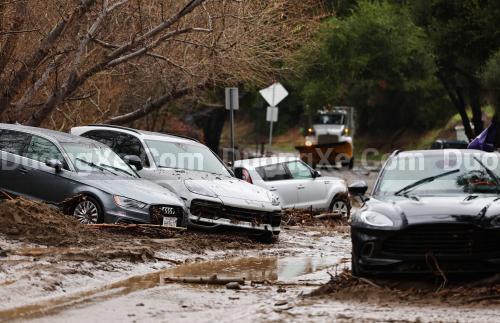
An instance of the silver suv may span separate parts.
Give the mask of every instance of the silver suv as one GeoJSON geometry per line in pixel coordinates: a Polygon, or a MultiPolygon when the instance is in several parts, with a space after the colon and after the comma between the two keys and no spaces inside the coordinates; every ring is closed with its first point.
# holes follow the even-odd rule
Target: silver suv
{"type": "Polygon", "coordinates": [[[71,129],[71,133],[98,141],[107,145],[130,164],[136,167],[140,176],[150,180],[174,192],[185,202],[188,209],[187,225],[198,228],[209,229],[220,227],[231,227],[251,231],[262,235],[267,240],[279,235],[281,219],[281,208],[278,196],[266,189],[245,182],[234,177],[232,173],[214,153],[206,146],[192,139],[178,136],[156,133],[109,125],[90,125],[71,129]]]}

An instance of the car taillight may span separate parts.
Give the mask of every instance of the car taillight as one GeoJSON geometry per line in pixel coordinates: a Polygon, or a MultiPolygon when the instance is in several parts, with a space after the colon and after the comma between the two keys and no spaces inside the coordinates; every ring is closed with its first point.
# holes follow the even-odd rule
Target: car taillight
{"type": "Polygon", "coordinates": [[[251,184],[253,184],[253,182],[248,170],[243,168],[242,173],[241,179],[251,184]]]}

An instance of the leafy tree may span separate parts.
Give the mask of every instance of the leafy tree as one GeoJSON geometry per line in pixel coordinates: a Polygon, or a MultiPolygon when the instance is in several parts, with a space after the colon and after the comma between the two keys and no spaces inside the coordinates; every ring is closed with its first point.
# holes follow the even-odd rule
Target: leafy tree
{"type": "Polygon", "coordinates": [[[466,130],[469,137],[473,137],[473,132],[469,125],[470,121],[466,113],[466,106],[470,105],[476,134],[482,131],[483,127],[481,109],[482,97],[481,84],[479,76],[479,72],[493,52],[500,48],[500,2],[495,0],[420,0],[411,2],[412,12],[416,24],[424,28],[428,36],[429,41],[432,47],[437,67],[437,75],[462,118],[466,130]]]}
{"type": "Polygon", "coordinates": [[[333,18],[326,21],[317,38],[316,44],[305,50],[301,55],[303,67],[298,67],[301,76],[296,84],[301,91],[305,102],[313,111],[327,105],[354,105],[359,113],[360,130],[367,129],[383,131],[392,131],[406,127],[416,127],[420,129],[434,126],[448,114],[441,106],[448,104],[434,75],[435,67],[423,30],[415,26],[406,7],[384,1],[378,2],[360,1],[350,16],[341,19],[333,18]]]}

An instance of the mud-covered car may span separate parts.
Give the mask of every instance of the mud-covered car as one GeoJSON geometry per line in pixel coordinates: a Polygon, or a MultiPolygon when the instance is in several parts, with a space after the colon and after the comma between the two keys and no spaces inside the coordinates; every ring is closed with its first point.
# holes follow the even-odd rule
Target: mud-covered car
{"type": "MultiPolygon", "coordinates": [[[[500,159],[498,153],[486,153],[474,150],[434,150],[432,151],[418,151],[396,152],[386,162],[379,175],[370,197],[364,198],[366,202],[352,217],[351,231],[352,241],[352,269],[354,275],[369,275],[389,273],[455,273],[500,272],[500,159]]],[[[363,190],[358,187],[355,193],[362,194],[363,190]]]]}
{"type": "Polygon", "coordinates": [[[182,225],[186,212],[184,203],[173,193],[156,184],[138,177],[137,173],[108,147],[98,142],[69,134],[45,129],[16,125],[0,124],[0,190],[15,195],[43,201],[57,205],[65,204],[64,210],[72,214],[81,222],[87,224],[106,222],[111,223],[146,223],[173,226],[182,225]]]}
{"type": "Polygon", "coordinates": [[[183,137],[114,126],[99,125],[72,128],[71,133],[99,141],[109,146],[120,156],[137,156],[138,161],[128,160],[140,168],[138,172],[141,177],[148,179],[170,190],[179,196],[186,204],[188,208],[188,225],[195,228],[212,229],[223,227],[243,230],[262,235],[265,240],[271,240],[280,233],[281,209],[278,196],[268,190],[248,183],[234,177],[230,170],[226,168],[222,161],[206,146],[192,139],[183,137]]]}

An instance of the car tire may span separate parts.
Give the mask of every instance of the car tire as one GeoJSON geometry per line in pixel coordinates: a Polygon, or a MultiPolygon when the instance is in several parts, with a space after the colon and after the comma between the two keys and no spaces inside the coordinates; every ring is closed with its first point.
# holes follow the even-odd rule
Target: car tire
{"type": "Polygon", "coordinates": [[[351,210],[350,204],[346,198],[339,197],[335,197],[332,201],[329,210],[331,212],[340,211],[343,215],[343,217],[348,218],[350,218],[350,208],[351,210]]]}
{"type": "Polygon", "coordinates": [[[276,242],[278,238],[278,235],[276,235],[271,232],[267,232],[262,234],[258,237],[258,238],[260,242],[264,243],[269,244],[276,242]]]}
{"type": "Polygon", "coordinates": [[[85,224],[95,224],[104,222],[104,216],[103,209],[100,203],[94,198],[87,196],[85,196],[76,204],[73,210],[72,214],[80,223],[85,224]]]}
{"type": "Polygon", "coordinates": [[[349,161],[348,165],[348,169],[352,170],[354,166],[354,157],[352,157],[349,161]]]}

